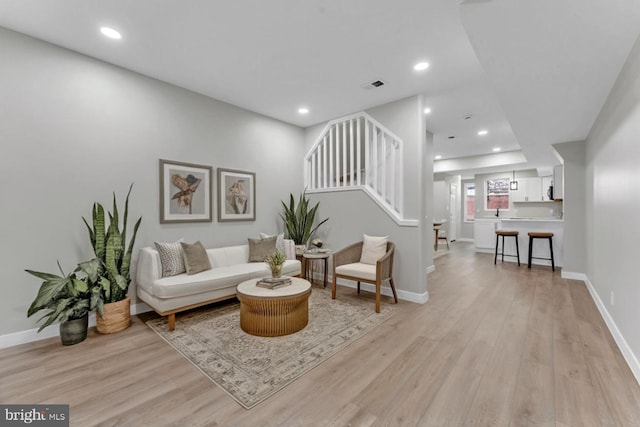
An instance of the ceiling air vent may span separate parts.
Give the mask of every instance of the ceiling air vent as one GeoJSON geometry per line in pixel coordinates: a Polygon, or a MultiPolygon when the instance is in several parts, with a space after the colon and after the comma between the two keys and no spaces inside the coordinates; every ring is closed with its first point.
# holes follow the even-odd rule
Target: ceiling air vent
{"type": "Polygon", "coordinates": [[[362,84],[361,87],[365,89],[371,89],[378,88],[386,84],[381,80],[378,79],[369,83],[362,84]]]}

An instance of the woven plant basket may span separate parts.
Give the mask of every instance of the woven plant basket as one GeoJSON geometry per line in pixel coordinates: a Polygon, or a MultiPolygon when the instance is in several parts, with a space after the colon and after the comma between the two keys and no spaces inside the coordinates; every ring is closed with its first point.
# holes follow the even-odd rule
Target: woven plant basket
{"type": "Polygon", "coordinates": [[[104,318],[98,311],[96,314],[96,322],[97,332],[103,334],[108,334],[121,331],[127,328],[131,325],[130,312],[130,298],[126,297],[125,299],[116,302],[104,304],[104,318]]]}

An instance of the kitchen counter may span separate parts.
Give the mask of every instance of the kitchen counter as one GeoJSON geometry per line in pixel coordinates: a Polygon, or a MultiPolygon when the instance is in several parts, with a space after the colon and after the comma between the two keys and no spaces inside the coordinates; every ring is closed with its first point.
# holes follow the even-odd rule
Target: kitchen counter
{"type": "Polygon", "coordinates": [[[541,218],[534,217],[530,217],[528,218],[499,218],[500,221],[505,222],[517,221],[518,222],[526,221],[533,222],[562,222],[565,220],[558,218],[547,218],[539,217],[541,218]]]}
{"type": "MultiPolygon", "coordinates": [[[[488,217],[476,219],[474,227],[474,238],[477,252],[494,253],[496,240],[495,231],[501,229],[519,231],[518,242],[520,253],[520,262],[526,266],[528,257],[528,245],[529,241],[528,232],[554,232],[553,246],[555,265],[562,268],[563,262],[563,219],[538,217],[530,218],[505,218],[488,217]]],[[[549,257],[549,247],[547,241],[536,240],[534,244],[534,257],[549,257]]],[[[516,251],[514,239],[505,239],[505,253],[515,255],[516,251]]],[[[550,261],[545,260],[533,259],[532,264],[551,265],[550,261]]],[[[515,258],[505,258],[505,262],[516,262],[515,258]]]]}

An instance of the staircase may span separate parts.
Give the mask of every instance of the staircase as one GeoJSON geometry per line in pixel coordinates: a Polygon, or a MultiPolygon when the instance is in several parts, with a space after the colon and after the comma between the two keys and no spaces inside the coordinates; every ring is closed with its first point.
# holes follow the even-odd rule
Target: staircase
{"type": "Polygon", "coordinates": [[[403,219],[403,169],[402,140],[395,135],[366,113],[361,112],[329,122],[306,156],[305,161],[305,185],[308,192],[328,192],[354,190],[363,190],[399,225],[416,225],[416,221],[403,219]]]}

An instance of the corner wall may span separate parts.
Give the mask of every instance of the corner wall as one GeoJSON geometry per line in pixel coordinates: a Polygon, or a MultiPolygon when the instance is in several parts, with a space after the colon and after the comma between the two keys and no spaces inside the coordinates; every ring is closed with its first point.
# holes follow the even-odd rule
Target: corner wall
{"type": "MultiPolygon", "coordinates": [[[[37,315],[29,320],[25,314],[39,287],[40,281],[24,272],[25,268],[51,272],[57,272],[56,259],[67,272],[81,261],[91,258],[92,254],[82,216],[89,217],[94,200],[111,207],[111,194],[115,190],[121,204],[130,183],[134,183],[130,204],[130,219],[144,217],[135,248],[152,245],[154,241],[199,240],[209,247],[246,243],[247,237],[257,237],[259,232],[274,232],[283,227],[279,218],[280,200],[302,190],[304,135],[303,129],[107,64],[0,27],[0,114],[2,118],[0,163],[2,214],[0,225],[0,257],[3,261],[0,278],[4,292],[0,304],[3,320],[0,324],[0,336],[36,328],[37,315]],[[213,166],[213,223],[159,224],[158,162],[159,158],[213,166]],[[256,172],[256,222],[217,223],[217,196],[215,171],[220,167],[256,172]]],[[[130,294],[135,301],[135,283],[131,283],[130,294]]]]}
{"type": "Polygon", "coordinates": [[[584,141],[553,144],[554,148],[562,158],[564,163],[564,191],[562,204],[564,221],[563,225],[564,245],[563,274],[570,273],[579,273],[584,274],[586,270],[585,226],[585,157],[586,145],[584,141]]]}
{"type": "Polygon", "coordinates": [[[638,165],[640,158],[640,66],[640,38],[635,44],[587,139],[585,164],[586,174],[586,219],[585,223],[586,241],[586,268],[588,279],[594,298],[639,382],[640,378],[640,366],[637,361],[640,356],[640,327],[638,329],[640,300],[640,274],[638,270],[638,243],[640,239],[640,169],[638,165]]]}
{"type": "MultiPolygon", "coordinates": [[[[427,300],[426,269],[431,262],[432,254],[425,253],[426,248],[421,244],[422,226],[416,227],[400,227],[361,190],[309,194],[309,199],[320,202],[319,212],[320,218],[330,217],[329,221],[319,229],[318,235],[332,250],[337,250],[362,239],[362,234],[377,235],[387,235],[396,245],[396,256],[394,262],[394,280],[401,296],[405,299],[423,302],[427,300]]],[[[415,96],[365,111],[403,140],[404,170],[404,210],[406,219],[420,219],[423,214],[423,186],[433,187],[432,172],[428,178],[429,183],[424,182],[422,161],[426,144],[422,110],[422,97],[415,96]]],[[[305,135],[307,149],[310,149],[324,128],[325,124],[321,124],[306,129],[305,135]]],[[[433,200],[431,189],[429,203],[433,200]]]]}

